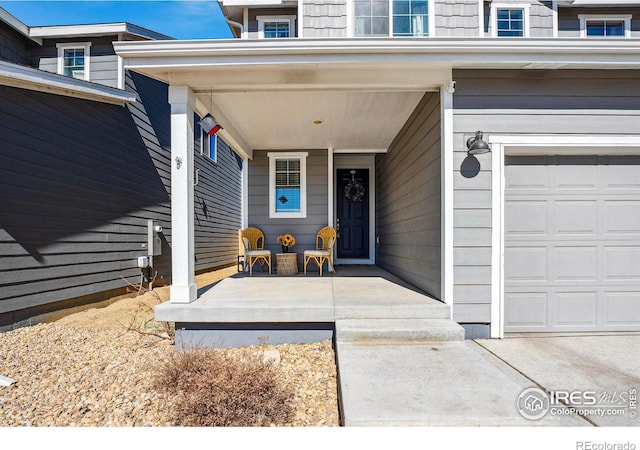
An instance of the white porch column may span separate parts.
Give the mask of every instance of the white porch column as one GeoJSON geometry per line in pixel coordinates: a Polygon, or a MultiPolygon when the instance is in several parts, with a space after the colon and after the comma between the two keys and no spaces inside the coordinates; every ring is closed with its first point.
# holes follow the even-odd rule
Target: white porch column
{"type": "Polygon", "coordinates": [[[195,97],[191,89],[186,86],[169,86],[169,102],[171,106],[171,209],[172,231],[172,283],[170,289],[170,303],[189,303],[197,299],[197,287],[195,283],[194,209],[194,117],[195,97]]]}

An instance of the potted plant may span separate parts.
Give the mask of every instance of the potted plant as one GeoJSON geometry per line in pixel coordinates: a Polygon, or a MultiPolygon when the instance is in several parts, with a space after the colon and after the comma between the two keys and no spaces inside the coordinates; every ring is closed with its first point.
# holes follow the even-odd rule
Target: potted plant
{"type": "Polygon", "coordinates": [[[278,235],[277,242],[281,245],[283,254],[284,253],[288,253],[289,252],[289,248],[294,246],[296,241],[295,240],[294,236],[290,234],[286,234],[282,235],[278,235]]]}

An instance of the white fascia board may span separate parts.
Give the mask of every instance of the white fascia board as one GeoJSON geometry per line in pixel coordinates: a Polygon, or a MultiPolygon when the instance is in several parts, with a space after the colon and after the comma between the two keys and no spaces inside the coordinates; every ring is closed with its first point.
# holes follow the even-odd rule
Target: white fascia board
{"type": "Polygon", "coordinates": [[[0,85],[8,86],[66,96],[121,105],[135,101],[135,94],[117,89],[65,76],[11,63],[0,61],[0,85]]]}
{"type": "Polygon", "coordinates": [[[25,37],[32,40],[42,46],[42,40],[34,37],[30,36],[30,27],[29,27],[18,19],[2,8],[0,8],[0,21],[5,23],[25,37]]]}
{"type": "Polygon", "coordinates": [[[140,68],[202,67],[220,65],[311,63],[404,62],[437,63],[454,68],[523,68],[533,63],[557,64],[564,68],[578,67],[582,68],[635,67],[640,66],[640,39],[632,38],[621,40],[590,40],[570,38],[555,38],[506,40],[502,38],[440,38],[410,39],[387,38],[375,39],[345,39],[336,38],[312,40],[303,39],[263,40],[225,40],[117,42],[113,44],[117,54],[126,58],[128,67],[133,69],[140,68]]]}
{"type": "Polygon", "coordinates": [[[256,7],[275,6],[279,6],[284,5],[292,2],[288,2],[285,0],[220,0],[219,3],[223,6],[228,7],[232,6],[247,7],[256,7]]]}
{"type": "Polygon", "coordinates": [[[640,1],[636,0],[575,0],[570,4],[573,6],[623,6],[640,5],[640,1]]]}
{"type": "Polygon", "coordinates": [[[91,36],[114,35],[124,33],[134,35],[153,40],[174,40],[169,36],[155,32],[139,26],[125,22],[119,23],[90,24],[82,25],[71,25],[49,26],[31,27],[29,33],[30,37],[34,38],[52,38],[63,37],[68,38],[80,36],[91,36]]]}

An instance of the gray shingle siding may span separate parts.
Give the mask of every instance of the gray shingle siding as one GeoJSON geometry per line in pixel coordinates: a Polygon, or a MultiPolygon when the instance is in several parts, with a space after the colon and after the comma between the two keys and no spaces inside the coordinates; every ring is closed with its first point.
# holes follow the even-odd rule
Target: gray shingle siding
{"type": "Polygon", "coordinates": [[[347,33],[347,4],[346,0],[304,0],[303,7],[303,36],[307,38],[338,37],[346,37],[347,33]]]}
{"type": "Polygon", "coordinates": [[[458,36],[462,37],[479,36],[478,8],[479,4],[477,0],[436,0],[434,9],[435,19],[435,36],[441,37],[458,36]]]}
{"type": "Polygon", "coordinates": [[[589,70],[583,71],[561,70],[454,70],[453,77],[457,84],[454,100],[454,318],[457,322],[488,323],[491,317],[491,213],[492,203],[491,180],[491,165],[492,153],[478,156],[480,170],[477,175],[469,178],[462,175],[466,154],[465,141],[477,130],[483,130],[486,136],[493,134],[635,134],[640,117],[640,71],[628,70],[589,70]]]}
{"type": "Polygon", "coordinates": [[[440,151],[441,121],[439,93],[426,93],[390,147],[388,153],[376,156],[376,234],[382,239],[376,249],[376,264],[397,275],[437,298],[441,297],[441,162],[440,151]]]}

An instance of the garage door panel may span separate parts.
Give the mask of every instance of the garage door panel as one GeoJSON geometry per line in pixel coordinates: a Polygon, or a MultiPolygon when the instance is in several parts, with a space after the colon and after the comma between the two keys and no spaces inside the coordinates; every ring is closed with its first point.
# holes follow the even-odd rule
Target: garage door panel
{"type": "Polygon", "coordinates": [[[505,176],[505,233],[504,266],[505,332],[629,331],[640,331],[640,157],[629,156],[619,157],[594,156],[518,157],[506,157],[505,176]]]}
{"type": "Polygon", "coordinates": [[[593,247],[555,247],[555,260],[553,265],[556,274],[554,278],[557,281],[595,281],[597,278],[597,249],[594,245],[593,247]]]}
{"type": "Polygon", "coordinates": [[[555,322],[557,327],[565,327],[590,325],[595,326],[597,323],[597,292],[558,292],[556,295],[556,318],[555,322]]]}
{"type": "Polygon", "coordinates": [[[513,293],[505,294],[505,322],[514,326],[531,328],[532,327],[543,330],[547,327],[548,319],[548,304],[547,294],[543,292],[524,292],[522,293],[513,293]]]}
{"type": "Polygon", "coordinates": [[[541,236],[546,236],[548,232],[547,205],[547,201],[512,201],[507,204],[505,223],[508,224],[507,232],[511,237],[520,236],[534,235],[541,236]]]}
{"type": "Polygon", "coordinates": [[[620,201],[612,200],[605,200],[605,233],[609,235],[618,234],[631,234],[636,235],[640,234],[640,200],[624,200],[620,201]]]}
{"type": "Polygon", "coordinates": [[[597,173],[594,167],[587,165],[558,165],[553,167],[555,183],[555,187],[562,189],[570,189],[579,191],[584,190],[593,190],[597,189],[597,173]]]}
{"type": "Polygon", "coordinates": [[[509,265],[505,266],[505,279],[511,282],[526,281],[547,281],[547,247],[511,247],[505,250],[505,256],[510,261],[509,265]]]}
{"type": "Polygon", "coordinates": [[[554,231],[556,235],[590,235],[595,236],[597,231],[597,209],[595,201],[570,200],[568,201],[557,201],[553,202],[553,214],[555,226],[554,231]]]}
{"type": "Polygon", "coordinates": [[[634,291],[630,292],[605,292],[604,295],[606,299],[606,312],[605,316],[607,325],[633,325],[640,322],[640,292],[634,291]]]}
{"type": "Polygon", "coordinates": [[[547,170],[543,167],[523,165],[513,165],[511,168],[512,176],[507,180],[505,180],[505,187],[515,193],[521,190],[531,191],[534,190],[539,192],[547,191],[549,188],[549,175],[547,170]]]}
{"type": "Polygon", "coordinates": [[[624,280],[635,281],[640,283],[640,246],[632,246],[628,247],[604,247],[605,257],[605,275],[606,279],[615,281],[624,280]]]}
{"type": "Polygon", "coordinates": [[[640,190],[640,177],[637,166],[630,165],[626,166],[622,165],[610,165],[603,168],[601,176],[605,189],[610,190],[625,190],[629,189],[640,190]]]}

